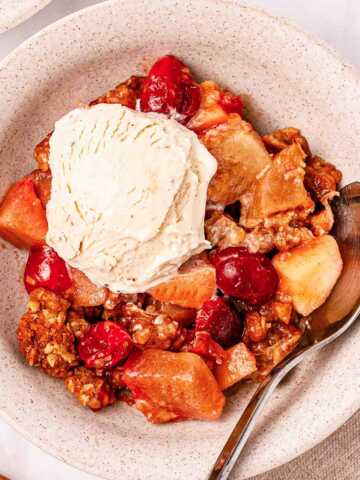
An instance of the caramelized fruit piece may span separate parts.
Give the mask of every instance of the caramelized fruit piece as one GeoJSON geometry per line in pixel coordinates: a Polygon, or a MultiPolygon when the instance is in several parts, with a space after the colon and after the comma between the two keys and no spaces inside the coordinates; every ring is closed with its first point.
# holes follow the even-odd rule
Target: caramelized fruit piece
{"type": "Polygon", "coordinates": [[[216,364],[222,364],[225,358],[225,352],[223,348],[213,339],[208,331],[202,330],[197,331],[196,329],[192,330],[188,330],[187,333],[186,343],[182,349],[182,351],[187,351],[195,353],[204,359],[208,367],[212,370],[216,364]]]}
{"type": "Polygon", "coordinates": [[[213,339],[221,345],[227,347],[237,342],[241,336],[241,324],[239,319],[230,307],[223,297],[214,297],[205,302],[200,310],[198,311],[195,324],[196,331],[206,331],[210,333],[213,339]]]}
{"type": "Polygon", "coordinates": [[[248,190],[255,181],[258,175],[271,165],[271,159],[260,137],[250,124],[242,120],[240,116],[236,114],[231,114],[226,122],[199,135],[200,139],[218,162],[218,169],[215,175],[210,182],[208,193],[208,200],[227,205],[236,202],[246,190],[248,190]]]}
{"type": "Polygon", "coordinates": [[[216,291],[216,286],[215,269],[206,258],[207,257],[202,255],[191,259],[187,262],[179,269],[179,273],[171,279],[156,286],[149,290],[149,293],[156,299],[162,302],[168,302],[182,306],[182,307],[199,309],[203,303],[214,295],[216,291]]]}
{"type": "Polygon", "coordinates": [[[304,186],[305,165],[304,161],[305,155],[303,151],[299,145],[296,143],[286,148],[276,155],[270,168],[260,177],[254,182],[251,188],[242,198],[241,203],[242,207],[241,212],[241,224],[248,228],[254,227],[272,215],[296,209],[313,210],[314,205],[304,186]]]}
{"type": "Polygon", "coordinates": [[[149,421],[161,421],[155,413],[159,409],[169,413],[164,416],[165,421],[177,419],[188,419],[215,420],[219,418],[222,412],[225,401],[224,397],[220,390],[214,377],[205,363],[198,355],[187,352],[176,353],[154,349],[150,349],[132,355],[125,364],[123,380],[135,397],[135,406],[140,409],[146,414],[149,421]],[[142,407],[144,401],[147,405],[146,412],[142,407]]]}
{"type": "Polygon", "coordinates": [[[261,315],[258,311],[251,311],[246,313],[245,318],[245,325],[243,339],[245,343],[252,342],[257,342],[261,341],[265,339],[267,335],[268,329],[267,319],[265,315],[261,315]]]}
{"type": "Polygon", "coordinates": [[[278,297],[282,297],[282,301],[278,300],[275,300],[263,305],[256,311],[248,311],[245,315],[245,322],[243,336],[243,341],[245,344],[256,343],[260,342],[266,339],[270,328],[275,323],[282,322],[289,325],[293,317],[293,306],[290,297],[284,295],[279,292],[278,297]]]}
{"type": "Polygon", "coordinates": [[[242,116],[243,106],[241,98],[232,94],[231,92],[221,90],[219,86],[214,81],[205,81],[200,84],[200,107],[194,116],[190,120],[186,126],[196,132],[200,132],[216,126],[227,121],[229,114],[236,113],[242,116]]]}
{"type": "Polygon", "coordinates": [[[227,114],[236,113],[242,116],[243,110],[243,103],[241,98],[242,97],[233,95],[231,92],[227,91],[223,91],[220,98],[220,104],[227,114]]]}
{"type": "Polygon", "coordinates": [[[29,179],[24,179],[17,182],[11,186],[5,195],[0,206],[0,236],[17,247],[22,248],[29,248],[44,241],[48,227],[44,209],[39,198],[36,194],[33,183],[29,179]]]}
{"type": "Polygon", "coordinates": [[[227,350],[225,351],[226,356],[224,362],[220,365],[216,365],[214,373],[220,389],[224,390],[252,374],[257,370],[255,355],[247,348],[245,344],[240,342],[227,350]]]}
{"type": "Polygon", "coordinates": [[[320,236],[330,232],[334,225],[334,221],[335,221],[333,212],[328,200],[324,200],[324,208],[318,212],[314,214],[309,217],[309,221],[311,228],[312,233],[316,236],[320,236]]]}
{"type": "Polygon", "coordinates": [[[197,313],[196,309],[192,308],[187,308],[177,305],[169,303],[165,303],[159,302],[160,312],[168,316],[173,320],[178,322],[180,325],[185,326],[191,325],[194,321],[197,313]]]}
{"type": "Polygon", "coordinates": [[[264,303],[270,299],[276,292],[278,285],[278,276],[270,260],[264,255],[257,253],[250,253],[246,249],[239,247],[230,247],[223,250],[214,252],[211,259],[216,269],[216,278],[218,287],[226,294],[237,298],[254,305],[264,303]]]}
{"type": "Polygon", "coordinates": [[[292,325],[288,325],[281,323],[272,325],[265,340],[260,342],[251,344],[250,348],[255,355],[258,371],[257,377],[260,382],[270,373],[272,369],[284,359],[288,354],[294,350],[302,336],[302,331],[292,325]]]}
{"type": "Polygon", "coordinates": [[[197,132],[214,127],[224,122],[228,119],[228,115],[221,103],[222,95],[221,89],[219,87],[215,82],[210,81],[206,81],[200,84],[200,107],[196,113],[187,124],[187,127],[197,132]]]}
{"type": "Polygon", "coordinates": [[[90,307],[104,304],[107,298],[107,289],[102,287],[98,287],[90,281],[84,273],[77,269],[71,267],[70,270],[72,281],[73,287],[71,293],[71,299],[74,306],[90,307]]]}
{"type": "Polygon", "coordinates": [[[280,290],[291,296],[296,311],[302,315],[307,316],[313,311],[325,302],[336,282],[342,270],[342,261],[339,249],[335,239],[329,235],[317,237],[301,246],[295,248],[286,253],[279,253],[273,259],[273,264],[280,278],[280,290]]]}
{"type": "Polygon", "coordinates": [[[87,368],[94,368],[100,370],[112,368],[118,363],[129,355],[133,347],[133,343],[129,334],[117,324],[110,321],[102,321],[90,327],[90,328],[82,338],[79,344],[78,349],[79,356],[87,368]]]}
{"type": "Polygon", "coordinates": [[[62,294],[63,293],[72,286],[71,280],[67,266],[62,258],[58,256],[54,249],[46,245],[40,245],[32,248],[29,255],[24,274],[24,282],[26,289],[29,293],[34,289],[41,288],[52,291],[58,294],[62,294]]]}
{"type": "Polygon", "coordinates": [[[49,166],[48,162],[50,149],[50,145],[49,144],[52,133],[51,131],[42,141],[37,144],[34,150],[34,157],[38,165],[38,167],[41,171],[45,172],[49,170],[49,166]]]}
{"type": "Polygon", "coordinates": [[[35,170],[25,177],[25,179],[30,179],[33,183],[36,194],[39,198],[42,204],[45,208],[50,198],[51,190],[51,186],[52,176],[50,171],[44,172],[40,170],[35,170]]]}
{"type": "Polygon", "coordinates": [[[200,103],[200,94],[198,86],[191,77],[189,69],[178,59],[172,55],[166,55],[156,61],[150,70],[147,77],[144,82],[140,98],[140,106],[142,111],[147,112],[156,112],[171,116],[182,122],[186,122],[198,110],[200,103]]]}
{"type": "Polygon", "coordinates": [[[300,146],[307,155],[311,155],[310,149],[306,138],[301,135],[301,131],[298,129],[289,127],[283,129],[277,130],[269,134],[262,137],[265,144],[269,151],[276,153],[286,148],[291,144],[296,143],[300,145],[300,146]]]}

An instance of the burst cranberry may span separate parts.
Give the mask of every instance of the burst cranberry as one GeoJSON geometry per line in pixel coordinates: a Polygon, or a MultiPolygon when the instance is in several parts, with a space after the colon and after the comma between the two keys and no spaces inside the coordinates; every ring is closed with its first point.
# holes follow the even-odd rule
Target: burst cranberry
{"type": "Polygon", "coordinates": [[[200,103],[200,90],[198,86],[191,77],[189,70],[179,59],[172,55],[168,55],[157,60],[150,70],[148,75],[143,85],[140,98],[140,106],[142,111],[162,113],[173,117],[182,122],[186,122],[198,110],[200,103]]]}
{"type": "Polygon", "coordinates": [[[24,283],[26,288],[29,293],[36,288],[44,288],[54,292],[60,294],[72,286],[72,283],[67,266],[63,259],[50,247],[46,245],[40,245],[32,248],[29,255],[24,274],[24,283]]]}
{"type": "Polygon", "coordinates": [[[189,351],[197,354],[203,358],[211,369],[217,364],[222,364],[225,360],[226,354],[222,347],[212,338],[209,332],[205,331],[195,331],[193,340],[190,344],[189,351]]]}
{"type": "Polygon", "coordinates": [[[91,327],[79,343],[78,350],[80,358],[84,363],[87,368],[94,368],[102,370],[111,368],[127,357],[130,353],[133,347],[133,343],[129,334],[122,328],[118,325],[110,321],[104,321],[96,324],[91,327]]]}
{"type": "Polygon", "coordinates": [[[196,319],[196,330],[199,331],[204,330],[210,333],[213,339],[221,345],[225,347],[228,347],[240,340],[241,332],[241,325],[238,317],[231,309],[223,297],[214,297],[204,303],[202,307],[198,312],[196,319]]]}
{"type": "Polygon", "coordinates": [[[270,299],[276,291],[278,286],[278,276],[270,260],[264,255],[257,253],[250,253],[246,249],[239,247],[229,247],[212,255],[212,261],[215,266],[216,270],[217,285],[225,294],[233,296],[250,304],[260,304],[264,303],[270,299]]]}
{"type": "Polygon", "coordinates": [[[243,104],[242,100],[240,96],[235,96],[228,92],[224,92],[221,96],[220,103],[225,112],[229,114],[232,113],[237,113],[241,116],[243,112],[243,104]]]}

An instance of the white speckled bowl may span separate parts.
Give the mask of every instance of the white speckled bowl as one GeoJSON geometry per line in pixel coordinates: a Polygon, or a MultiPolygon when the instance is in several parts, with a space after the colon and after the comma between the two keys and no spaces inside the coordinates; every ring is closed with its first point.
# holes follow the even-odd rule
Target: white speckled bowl
{"type": "MultiPolygon", "coordinates": [[[[232,89],[243,93],[255,125],[263,131],[289,125],[300,127],[310,140],[313,150],[341,167],[346,182],[358,176],[358,153],[360,149],[360,82],[350,67],[342,63],[333,52],[286,22],[235,2],[215,0],[180,1],[112,0],[70,16],[44,30],[21,46],[0,65],[0,84],[2,95],[0,123],[0,159],[1,195],[9,183],[33,168],[32,151],[34,146],[52,127],[55,120],[70,109],[95,97],[132,73],[139,72],[157,57],[167,52],[177,54],[192,66],[200,78],[214,79],[232,89]]],[[[11,247],[0,249],[2,281],[0,340],[0,408],[2,416],[33,442],[70,464],[110,479],[198,480],[203,479],[249,396],[252,387],[243,386],[229,402],[222,420],[217,423],[188,422],[162,426],[152,426],[136,411],[120,404],[99,414],[94,414],[82,408],[67,393],[62,384],[25,365],[17,350],[15,330],[26,300],[20,277],[25,256],[11,247]]],[[[239,480],[284,463],[318,443],[348,419],[360,407],[360,332],[358,328],[301,367],[279,389],[250,442],[234,478],[239,480]]]]}
{"type": "Polygon", "coordinates": [[[51,2],[51,0],[0,0],[0,33],[4,32],[14,27],[23,22],[39,11],[51,2]]]}

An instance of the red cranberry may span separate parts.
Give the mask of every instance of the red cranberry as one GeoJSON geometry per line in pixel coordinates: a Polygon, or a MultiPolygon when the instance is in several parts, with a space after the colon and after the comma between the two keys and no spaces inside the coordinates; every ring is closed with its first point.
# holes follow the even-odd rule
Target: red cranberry
{"type": "Polygon", "coordinates": [[[103,321],[92,326],[81,340],[78,347],[79,356],[87,368],[104,369],[108,369],[113,367],[118,363],[129,355],[133,347],[132,339],[128,333],[116,323],[109,321],[103,321]]]}
{"type": "Polygon", "coordinates": [[[240,340],[241,332],[241,326],[240,321],[236,314],[231,309],[223,297],[214,297],[204,303],[202,307],[198,312],[196,319],[196,331],[204,330],[210,333],[213,339],[221,345],[225,347],[228,347],[240,340]]]}
{"type": "Polygon", "coordinates": [[[60,294],[72,286],[72,283],[67,266],[63,259],[50,247],[46,245],[40,245],[32,248],[29,255],[24,274],[24,282],[26,289],[29,293],[36,288],[44,288],[54,292],[60,294]]]}
{"type": "Polygon", "coordinates": [[[224,92],[221,96],[220,100],[220,104],[225,111],[225,112],[229,114],[232,113],[237,113],[241,116],[243,112],[243,104],[242,100],[240,96],[235,96],[228,92],[224,92]]]}
{"type": "Polygon", "coordinates": [[[200,90],[197,84],[193,80],[187,67],[178,59],[172,55],[167,55],[157,60],[150,70],[148,75],[143,85],[140,98],[140,106],[142,111],[147,112],[156,112],[165,114],[171,116],[182,122],[186,122],[198,109],[200,105],[200,90]]]}
{"type": "Polygon", "coordinates": [[[235,297],[248,303],[255,305],[264,303],[270,299],[276,291],[278,286],[278,275],[270,260],[265,255],[257,253],[250,253],[246,249],[239,247],[229,247],[212,255],[212,261],[216,269],[217,286],[226,294],[235,297]]]}

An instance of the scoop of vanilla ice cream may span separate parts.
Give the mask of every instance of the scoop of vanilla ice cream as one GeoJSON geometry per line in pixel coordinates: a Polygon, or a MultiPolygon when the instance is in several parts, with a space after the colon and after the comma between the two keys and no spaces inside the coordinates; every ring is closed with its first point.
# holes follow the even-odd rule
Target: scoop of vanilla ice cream
{"type": "Polygon", "coordinates": [[[208,185],[217,168],[216,160],[200,142],[195,134],[175,121],[158,114],[137,112],[120,105],[100,104],[93,107],[75,109],[59,120],[51,137],[49,162],[52,174],[51,198],[47,206],[48,232],[46,240],[70,265],[83,271],[96,285],[109,287],[114,292],[134,293],[144,291],[176,274],[179,266],[192,256],[211,246],[204,238],[204,218],[208,185]]]}

